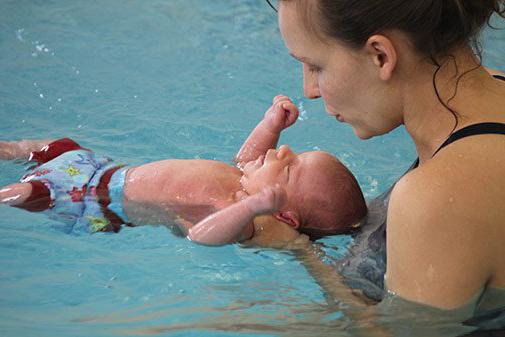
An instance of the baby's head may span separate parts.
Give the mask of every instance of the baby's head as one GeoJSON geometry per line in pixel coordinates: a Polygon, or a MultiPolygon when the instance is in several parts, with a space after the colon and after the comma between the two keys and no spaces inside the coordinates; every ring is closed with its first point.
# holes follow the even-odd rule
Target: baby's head
{"type": "Polygon", "coordinates": [[[337,234],[345,232],[352,228],[366,213],[366,205],[362,193],[356,180],[350,171],[336,158],[328,153],[321,151],[306,152],[298,155],[292,152],[287,145],[283,145],[277,150],[270,149],[265,156],[261,156],[255,161],[246,164],[241,182],[245,190],[250,194],[259,192],[263,187],[279,185],[285,189],[287,194],[287,203],[275,216],[279,219],[288,223],[303,233],[307,234],[313,239],[327,235],[337,234]]]}

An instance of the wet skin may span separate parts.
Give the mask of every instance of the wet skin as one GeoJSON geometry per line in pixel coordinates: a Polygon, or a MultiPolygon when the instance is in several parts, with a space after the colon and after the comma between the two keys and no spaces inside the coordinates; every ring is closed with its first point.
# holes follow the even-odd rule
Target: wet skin
{"type": "Polygon", "coordinates": [[[251,195],[257,193],[267,186],[281,185],[285,190],[288,197],[288,202],[300,194],[306,192],[306,186],[298,179],[304,174],[315,174],[327,159],[325,154],[321,152],[309,152],[296,155],[287,145],[283,145],[277,150],[271,149],[253,161],[247,162],[242,171],[238,168],[219,161],[205,160],[165,160],[151,163],[129,169],[126,175],[124,191],[124,210],[132,222],[139,223],[161,224],[181,220],[195,224],[209,215],[226,207],[238,201],[246,195],[251,195]]]}

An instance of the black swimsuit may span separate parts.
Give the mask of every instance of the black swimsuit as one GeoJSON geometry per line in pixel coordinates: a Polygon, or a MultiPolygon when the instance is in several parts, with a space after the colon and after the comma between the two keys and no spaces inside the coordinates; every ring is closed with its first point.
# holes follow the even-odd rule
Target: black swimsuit
{"type": "MultiPolygon", "coordinates": [[[[378,301],[382,300],[384,293],[384,277],[386,269],[386,236],[387,212],[390,195],[394,185],[390,189],[378,197],[369,202],[368,207],[368,213],[362,224],[361,230],[357,233],[353,244],[344,258],[340,260],[337,269],[345,278],[348,285],[352,288],[362,290],[365,295],[378,301]]],[[[437,150],[434,155],[446,146],[460,139],[470,136],[488,134],[498,134],[505,135],[505,123],[478,123],[463,128],[451,134],[447,139],[437,150]]],[[[406,173],[417,167],[419,163],[419,159],[417,159],[406,173]]],[[[505,76],[494,75],[495,78],[505,81],[505,76]]]]}

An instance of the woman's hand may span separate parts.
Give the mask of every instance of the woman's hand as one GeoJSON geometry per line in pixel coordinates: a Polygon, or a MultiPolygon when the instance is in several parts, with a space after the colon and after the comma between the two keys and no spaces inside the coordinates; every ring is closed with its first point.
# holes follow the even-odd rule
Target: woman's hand
{"type": "Polygon", "coordinates": [[[296,122],[299,114],[298,108],[296,106],[287,96],[279,95],[274,97],[272,106],[265,113],[263,121],[265,126],[272,132],[279,133],[283,130],[289,127],[296,122]]]}

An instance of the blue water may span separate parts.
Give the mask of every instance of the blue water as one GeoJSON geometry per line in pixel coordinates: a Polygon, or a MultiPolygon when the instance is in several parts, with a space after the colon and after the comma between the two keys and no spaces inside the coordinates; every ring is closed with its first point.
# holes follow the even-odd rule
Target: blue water
{"type": "MultiPolygon", "coordinates": [[[[83,145],[123,162],[134,164],[166,158],[200,158],[230,161],[250,131],[261,118],[272,97],[279,93],[290,95],[302,109],[300,121],[282,136],[281,142],[290,144],[296,151],[322,149],[338,155],[357,176],[367,198],[376,196],[394,182],[415,158],[414,148],[402,128],[384,137],[364,142],[357,139],[350,128],[326,116],[321,102],[302,99],[300,66],[287,55],[280,38],[274,13],[261,1],[192,0],[114,1],[12,1],[0,0],[0,139],[45,138],[71,137],[83,145]]],[[[247,249],[237,245],[215,248],[199,246],[173,235],[164,227],[127,228],[116,235],[71,236],[60,231],[57,223],[43,216],[0,205],[0,336],[112,336],[145,334],[179,336],[258,336],[323,334],[345,329],[347,321],[326,302],[323,292],[297,260],[288,252],[260,249],[247,249]]],[[[486,31],[484,38],[484,64],[505,70],[505,31],[486,31]]],[[[21,177],[23,162],[0,162],[0,186],[10,183],[21,177]]],[[[351,238],[342,236],[323,239],[329,253],[334,256],[342,255],[351,238]]]]}

